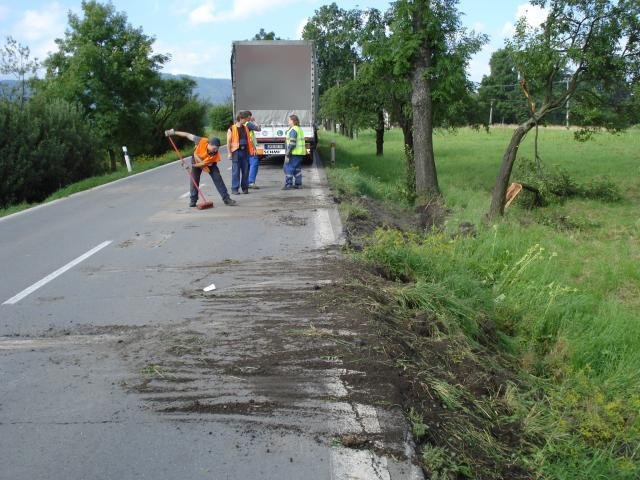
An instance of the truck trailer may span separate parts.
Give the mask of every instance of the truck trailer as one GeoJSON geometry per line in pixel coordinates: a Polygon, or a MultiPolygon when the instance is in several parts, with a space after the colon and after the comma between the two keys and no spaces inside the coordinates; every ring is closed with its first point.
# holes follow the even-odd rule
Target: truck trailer
{"type": "Polygon", "coordinates": [[[300,118],[300,126],[304,132],[307,151],[307,161],[312,161],[317,141],[316,116],[317,104],[317,68],[314,44],[310,41],[235,41],[232,45],[231,65],[232,85],[232,101],[234,117],[241,111],[250,110],[261,127],[261,131],[255,133],[259,158],[285,156],[285,133],[288,128],[288,115],[295,114],[300,118]]]}

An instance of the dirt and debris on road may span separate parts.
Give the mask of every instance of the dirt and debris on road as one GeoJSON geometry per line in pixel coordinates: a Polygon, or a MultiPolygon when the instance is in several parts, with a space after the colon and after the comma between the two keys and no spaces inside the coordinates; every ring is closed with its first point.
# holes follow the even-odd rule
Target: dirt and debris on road
{"type": "MultiPolygon", "coordinates": [[[[130,376],[122,384],[126,391],[138,396],[145,407],[174,421],[208,421],[214,416],[218,421],[245,422],[248,433],[257,429],[283,429],[312,437],[321,443],[333,446],[337,439],[342,447],[369,450],[382,457],[413,463],[402,406],[399,375],[386,360],[384,349],[370,322],[366,298],[356,299],[361,287],[353,284],[358,266],[346,261],[336,246],[320,250],[310,250],[293,261],[266,259],[234,265],[235,285],[204,295],[196,289],[184,289],[183,298],[202,302],[203,309],[196,318],[178,319],[169,326],[142,327],[120,338],[114,346],[129,366],[130,376]]],[[[206,266],[211,277],[230,264],[223,261],[206,266]]]]}

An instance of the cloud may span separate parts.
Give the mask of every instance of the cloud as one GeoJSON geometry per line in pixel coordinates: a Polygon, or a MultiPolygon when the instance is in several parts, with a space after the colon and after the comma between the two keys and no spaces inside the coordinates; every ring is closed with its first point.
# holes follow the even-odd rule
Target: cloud
{"type": "Polygon", "coordinates": [[[194,24],[211,23],[216,21],[215,10],[215,5],[211,2],[205,2],[205,3],[195,8],[189,15],[189,21],[194,24]]]}
{"type": "Polygon", "coordinates": [[[43,5],[41,9],[24,11],[18,21],[12,26],[11,31],[12,36],[20,43],[25,45],[30,48],[32,58],[37,58],[41,60],[47,57],[49,53],[58,50],[54,40],[63,36],[67,24],[66,19],[66,10],[57,2],[43,5]]]}
{"type": "Polygon", "coordinates": [[[494,45],[486,44],[479,52],[474,55],[467,66],[467,70],[470,80],[476,82],[480,82],[484,76],[490,74],[490,68],[489,63],[491,56],[495,49],[494,45]]]}
{"type": "Polygon", "coordinates": [[[485,24],[481,22],[476,22],[473,27],[473,31],[480,33],[485,32],[487,29],[485,24]]]}
{"type": "Polygon", "coordinates": [[[517,9],[514,22],[506,22],[502,29],[502,33],[506,36],[513,36],[515,32],[515,22],[524,17],[528,25],[532,27],[538,27],[545,21],[548,14],[548,9],[536,5],[522,4],[517,7],[517,9]]]}
{"type": "Polygon", "coordinates": [[[170,61],[164,65],[163,72],[176,75],[181,74],[211,78],[230,78],[230,71],[229,60],[231,53],[231,45],[208,44],[206,49],[202,50],[201,44],[192,42],[182,44],[168,43],[160,41],[156,41],[153,48],[155,53],[169,54],[171,57],[170,61]]]}
{"type": "Polygon", "coordinates": [[[306,25],[309,21],[309,17],[304,17],[300,22],[296,28],[296,35],[295,39],[301,40],[302,38],[303,30],[306,25]]]}
{"type": "Polygon", "coordinates": [[[199,6],[194,9],[189,16],[189,22],[196,24],[235,21],[247,19],[265,11],[274,12],[276,7],[297,3],[301,0],[273,0],[269,1],[259,0],[233,0],[233,5],[231,10],[222,10],[218,11],[215,4],[212,0],[207,0],[199,6]]]}
{"type": "Polygon", "coordinates": [[[0,21],[2,21],[6,20],[10,11],[9,8],[3,5],[0,5],[0,21]]]}

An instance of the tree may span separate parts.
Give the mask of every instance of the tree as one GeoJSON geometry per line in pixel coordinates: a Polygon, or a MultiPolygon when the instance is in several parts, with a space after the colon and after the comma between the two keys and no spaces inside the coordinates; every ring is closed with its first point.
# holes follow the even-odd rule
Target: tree
{"type": "Polygon", "coordinates": [[[166,55],[152,54],[153,38],[144,35],[140,28],[133,28],[128,22],[125,14],[116,12],[112,4],[103,5],[95,1],[82,1],[83,18],[70,12],[68,16],[69,26],[62,39],[56,39],[58,50],[45,61],[46,77],[41,86],[45,94],[80,104],[87,117],[92,121],[97,138],[107,149],[111,162],[111,168],[116,169],[115,152],[123,145],[139,145],[138,127],[143,122],[141,118],[159,80],[159,67],[169,59],[166,55]]]}
{"type": "Polygon", "coordinates": [[[168,144],[164,135],[158,135],[165,130],[179,126],[180,130],[199,133],[203,131],[207,106],[198,99],[194,92],[196,81],[187,77],[163,79],[154,86],[151,97],[144,111],[145,124],[140,125],[138,132],[140,136],[140,141],[146,142],[140,146],[142,152],[157,154],[166,151],[168,144]]]}
{"type": "Polygon", "coordinates": [[[408,78],[411,84],[411,94],[413,149],[406,154],[414,156],[410,162],[415,162],[416,192],[427,197],[436,197],[440,195],[433,149],[433,130],[437,123],[455,125],[457,113],[455,107],[460,105],[460,100],[468,96],[472,87],[466,77],[465,68],[472,55],[487,41],[485,36],[466,33],[460,26],[460,13],[456,8],[457,0],[398,0],[392,4],[392,13],[389,24],[394,58],[394,73],[408,78]]]}
{"type": "Polygon", "coordinates": [[[585,129],[603,127],[613,130],[625,128],[629,124],[632,107],[626,108],[611,103],[611,96],[603,94],[614,88],[628,91],[624,103],[631,105],[633,96],[631,90],[640,79],[640,2],[633,0],[604,1],[600,0],[537,0],[530,3],[547,9],[546,21],[538,27],[529,26],[523,18],[517,25],[515,35],[508,45],[520,77],[520,85],[528,103],[528,118],[517,127],[503,155],[502,162],[493,190],[491,203],[488,215],[490,219],[503,215],[507,187],[520,144],[527,133],[541,122],[547,115],[564,107],[570,98],[575,104],[590,108],[593,113],[602,109],[607,115],[595,115],[590,118],[591,125],[585,129]],[[567,78],[565,89],[554,88],[554,82],[567,78]]]}
{"type": "Polygon", "coordinates": [[[262,27],[259,32],[255,35],[254,36],[252,40],[256,41],[261,40],[281,40],[281,38],[276,36],[275,32],[271,31],[272,32],[266,32],[262,27]]]}
{"type": "Polygon", "coordinates": [[[513,124],[522,121],[523,107],[526,107],[526,101],[518,84],[518,74],[515,63],[511,57],[508,49],[503,48],[496,51],[492,54],[489,62],[490,74],[482,79],[478,94],[481,103],[487,113],[487,124],[495,122],[513,124]]]}
{"type": "Polygon", "coordinates": [[[233,121],[233,108],[230,100],[229,102],[223,104],[215,105],[209,110],[209,122],[212,129],[222,131],[226,131],[229,125],[230,121],[233,121]]]}
{"type": "Polygon", "coordinates": [[[319,73],[319,90],[321,94],[326,90],[337,84],[345,82],[353,77],[354,66],[359,62],[358,47],[358,33],[362,25],[362,13],[359,9],[347,10],[339,8],[336,3],[320,7],[304,27],[302,37],[306,40],[313,40],[315,44],[319,73]]]}
{"type": "Polygon", "coordinates": [[[5,44],[0,51],[0,73],[15,76],[18,82],[20,104],[23,105],[26,100],[26,87],[28,76],[33,76],[39,67],[39,63],[37,59],[31,59],[29,47],[18,43],[12,36],[7,36],[5,44]]]}
{"type": "Polygon", "coordinates": [[[97,173],[100,167],[94,154],[92,144],[86,140],[91,137],[91,132],[81,110],[76,106],[62,100],[51,100],[34,96],[22,105],[17,102],[0,101],[0,207],[22,202],[39,202],[58,189],[97,173]]]}

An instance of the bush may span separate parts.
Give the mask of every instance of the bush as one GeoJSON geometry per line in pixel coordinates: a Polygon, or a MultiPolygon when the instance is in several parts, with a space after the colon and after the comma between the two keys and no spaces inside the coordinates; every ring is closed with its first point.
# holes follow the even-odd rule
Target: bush
{"type": "Polygon", "coordinates": [[[580,197],[612,202],[620,201],[622,197],[619,187],[608,178],[597,179],[581,184],[572,178],[566,170],[556,167],[546,165],[540,162],[536,162],[526,158],[521,158],[515,167],[513,176],[514,180],[529,187],[529,191],[537,190],[538,195],[523,195],[520,201],[524,206],[530,208],[560,201],[572,197],[580,197]]]}
{"type": "Polygon", "coordinates": [[[45,101],[35,98],[22,108],[18,103],[0,102],[0,173],[2,180],[0,184],[0,206],[4,207],[15,203],[26,202],[31,203],[44,200],[47,196],[62,187],[98,173],[102,171],[101,158],[95,154],[98,150],[89,126],[77,107],[61,100],[45,101]]]}
{"type": "Polygon", "coordinates": [[[226,131],[228,127],[229,122],[233,120],[233,109],[231,103],[223,104],[216,105],[212,107],[209,112],[209,118],[210,126],[213,130],[226,131]]]}

